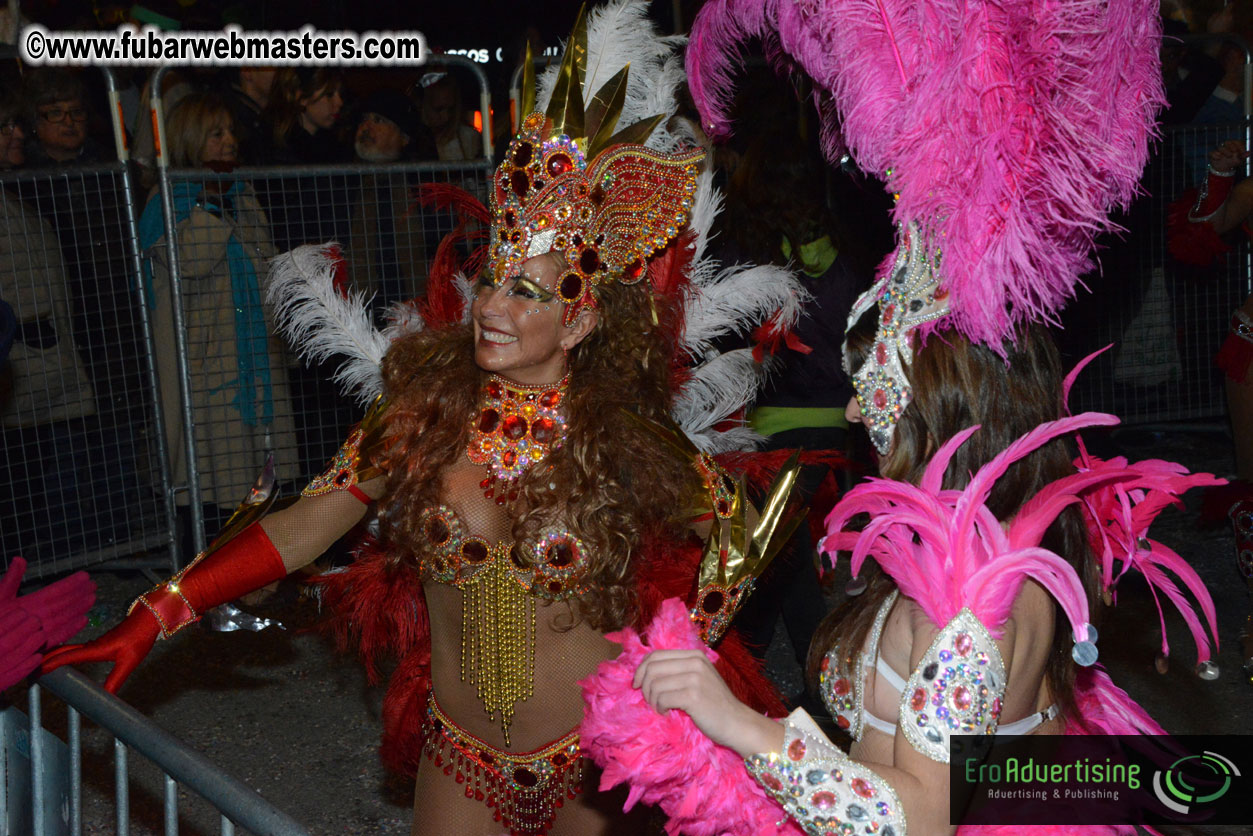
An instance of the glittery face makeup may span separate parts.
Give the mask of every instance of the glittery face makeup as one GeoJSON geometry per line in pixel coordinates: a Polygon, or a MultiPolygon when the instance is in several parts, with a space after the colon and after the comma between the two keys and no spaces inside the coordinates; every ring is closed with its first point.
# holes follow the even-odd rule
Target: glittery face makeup
{"type": "Polygon", "coordinates": [[[475,333],[475,360],[480,367],[524,384],[552,383],[565,373],[565,353],[562,341],[570,342],[573,329],[561,324],[565,306],[557,301],[554,288],[560,274],[560,258],[552,253],[532,258],[522,264],[520,272],[497,287],[492,285],[490,276],[486,273],[477,288],[471,311],[475,333]]]}

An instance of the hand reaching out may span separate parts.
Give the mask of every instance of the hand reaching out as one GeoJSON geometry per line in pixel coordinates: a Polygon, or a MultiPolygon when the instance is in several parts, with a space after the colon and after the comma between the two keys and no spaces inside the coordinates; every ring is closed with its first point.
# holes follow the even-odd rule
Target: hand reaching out
{"type": "Polygon", "coordinates": [[[641,690],[646,701],[659,712],[677,709],[686,712],[697,727],[714,742],[732,749],[744,757],[757,753],[777,751],[781,748],[783,737],[782,725],[756,712],[736,699],[702,650],[658,650],[648,655],[636,670],[633,685],[641,690]]]}
{"type": "Polygon", "coordinates": [[[39,665],[44,649],[62,643],[80,631],[87,624],[87,612],[94,601],[95,585],[85,572],[78,572],[19,598],[17,592],[27,565],[24,559],[15,557],[0,583],[0,689],[7,688],[20,680],[39,665]]]}

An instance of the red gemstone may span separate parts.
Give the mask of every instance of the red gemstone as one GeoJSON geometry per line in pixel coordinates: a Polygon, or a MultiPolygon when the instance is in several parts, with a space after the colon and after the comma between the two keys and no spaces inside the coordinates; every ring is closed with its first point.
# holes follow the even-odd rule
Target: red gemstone
{"type": "Polygon", "coordinates": [[[563,590],[562,582],[554,580],[549,582],[547,586],[549,593],[555,595],[560,594],[563,590]]]}
{"type": "Polygon", "coordinates": [[[517,451],[510,449],[504,452],[502,456],[502,464],[508,468],[512,468],[517,462],[517,451]]]}
{"type": "Polygon", "coordinates": [[[895,313],[895,304],[890,304],[883,309],[882,322],[887,325],[893,318],[895,313]]]}
{"type": "Polygon", "coordinates": [[[486,560],[489,553],[487,547],[482,543],[476,540],[471,540],[463,544],[461,551],[466,560],[472,563],[480,563],[486,560]]]}
{"type": "Polygon", "coordinates": [[[832,686],[832,692],[837,696],[845,696],[851,691],[851,683],[846,677],[841,677],[836,679],[832,686]]]}
{"type": "Polygon", "coordinates": [[[774,791],[782,791],[782,785],[776,776],[770,774],[766,774],[760,777],[761,782],[774,791]]]}
{"type": "Polygon", "coordinates": [[[498,380],[491,380],[487,385],[486,390],[488,395],[493,398],[498,399],[500,398],[503,392],[503,388],[501,384],[498,380]]]}
{"type": "Polygon", "coordinates": [[[581,298],[584,292],[584,285],[582,277],[574,273],[568,273],[561,281],[559,288],[559,296],[568,302],[574,302],[581,298]]]}
{"type": "Polygon", "coordinates": [[[877,364],[881,366],[887,364],[888,359],[887,346],[882,342],[878,342],[875,351],[877,364]]]}
{"type": "Polygon", "coordinates": [[[588,248],[583,250],[579,257],[579,266],[584,275],[588,275],[592,274],[598,269],[600,264],[598,254],[596,249],[588,248]]]}
{"type": "Polygon", "coordinates": [[[795,761],[799,761],[804,758],[806,751],[806,745],[802,739],[796,738],[787,746],[787,753],[790,758],[795,761]]]}
{"type": "Polygon", "coordinates": [[[825,672],[830,668],[830,660],[829,656],[824,656],[822,660],[820,666],[820,671],[825,672]]]}
{"type": "Polygon", "coordinates": [[[915,689],[910,699],[910,709],[916,712],[922,711],[926,704],[926,694],[923,688],[920,687],[915,689]]]}
{"type": "Polygon", "coordinates": [[[499,413],[496,409],[490,408],[485,408],[480,415],[478,426],[480,432],[487,433],[493,432],[498,426],[500,419],[499,413]]]}
{"type": "Polygon", "coordinates": [[[443,544],[450,537],[450,532],[447,525],[443,519],[437,517],[429,520],[426,525],[426,533],[428,538],[433,544],[438,545],[443,544]]]}
{"type": "Polygon", "coordinates": [[[517,767],[513,773],[513,778],[515,782],[525,787],[534,787],[538,782],[538,778],[534,772],[525,767],[517,767]]]}
{"type": "Polygon", "coordinates": [[[589,193],[589,198],[594,204],[599,205],[603,202],[605,195],[604,190],[600,184],[595,185],[589,193]]]}
{"type": "Polygon", "coordinates": [[[872,784],[861,778],[854,778],[850,781],[850,785],[854,792],[863,798],[870,798],[874,796],[876,792],[872,784]]]}
{"type": "Polygon", "coordinates": [[[555,423],[552,419],[545,417],[541,417],[532,424],[531,431],[531,435],[534,440],[542,444],[547,444],[552,441],[555,436],[556,427],[555,423]]]}
{"type": "Polygon", "coordinates": [[[527,421],[519,415],[514,414],[505,419],[503,426],[503,435],[510,440],[519,440],[527,434],[528,428],[527,421]]]}
{"type": "Polygon", "coordinates": [[[345,470],[340,470],[333,479],[335,485],[342,487],[348,484],[352,476],[352,472],[345,470]]]}
{"type": "Polygon", "coordinates": [[[712,615],[720,611],[724,604],[725,600],[724,594],[718,590],[711,590],[704,598],[701,603],[701,610],[707,614],[712,615]]]}
{"type": "Polygon", "coordinates": [[[563,153],[552,154],[547,163],[547,169],[550,175],[555,177],[563,174],[569,171],[573,168],[573,163],[569,156],[563,153]]]}
{"type": "Polygon", "coordinates": [[[887,396],[885,390],[881,388],[875,390],[873,397],[873,404],[877,409],[882,410],[886,408],[887,404],[887,396]]]}
{"type": "Polygon", "coordinates": [[[841,714],[835,718],[838,727],[844,730],[848,730],[850,727],[850,721],[845,715],[841,714]]]}
{"type": "Polygon", "coordinates": [[[631,283],[638,281],[643,276],[645,269],[643,261],[637,258],[624,269],[624,282],[631,283]]]}
{"type": "Polygon", "coordinates": [[[529,177],[525,171],[517,170],[512,173],[510,180],[511,187],[514,193],[520,198],[525,198],[530,185],[529,177]]]}
{"type": "Polygon", "coordinates": [[[717,509],[719,515],[725,517],[730,513],[730,505],[725,499],[721,499],[717,501],[717,509]]]}
{"type": "Polygon", "coordinates": [[[507,227],[514,227],[516,224],[516,217],[513,209],[507,209],[504,216],[505,223],[507,227]]]}
{"type": "Polygon", "coordinates": [[[551,545],[547,551],[547,561],[549,565],[556,567],[564,567],[569,565],[574,562],[575,556],[575,552],[569,543],[564,541],[560,541],[551,545]]]}
{"type": "Polygon", "coordinates": [[[834,793],[826,791],[821,791],[813,794],[810,799],[812,806],[823,811],[830,809],[835,804],[836,800],[834,793]]]}
{"type": "Polygon", "coordinates": [[[556,753],[550,758],[551,762],[554,766],[561,767],[565,765],[568,761],[567,756],[563,753],[556,753]]]}
{"type": "Polygon", "coordinates": [[[533,147],[530,142],[522,142],[516,146],[513,157],[513,164],[517,167],[524,167],[528,165],[532,159],[533,147]]]}
{"type": "Polygon", "coordinates": [[[561,402],[561,394],[560,390],[548,390],[541,394],[538,400],[539,404],[546,408],[554,408],[561,402]]]}

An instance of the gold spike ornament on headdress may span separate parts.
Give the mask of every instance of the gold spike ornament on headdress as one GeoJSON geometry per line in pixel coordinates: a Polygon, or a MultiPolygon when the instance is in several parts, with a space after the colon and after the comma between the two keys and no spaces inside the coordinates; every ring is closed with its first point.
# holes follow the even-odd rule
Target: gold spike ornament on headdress
{"type": "MultiPolygon", "coordinates": [[[[489,268],[492,280],[497,286],[519,273],[523,261],[552,251],[563,255],[567,265],[557,284],[557,294],[567,306],[563,320],[569,325],[585,307],[594,307],[596,287],[617,280],[629,285],[645,277],[647,259],[668,244],[688,222],[694,200],[698,166],[704,152],[660,153],[641,144],[665,116],[659,115],[615,131],[627,95],[628,67],[619,71],[584,105],[583,91],[587,53],[587,22],[581,12],[564,54],[547,112],[528,114],[495,174],[490,199],[492,218],[489,268]]],[[[534,101],[533,92],[524,90],[523,102],[534,101]]]]}

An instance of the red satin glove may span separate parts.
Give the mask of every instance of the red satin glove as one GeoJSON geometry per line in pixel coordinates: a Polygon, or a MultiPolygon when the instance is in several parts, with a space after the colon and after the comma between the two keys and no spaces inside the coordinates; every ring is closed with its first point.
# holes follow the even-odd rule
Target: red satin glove
{"type": "Polygon", "coordinates": [[[170,636],[199,619],[203,612],[287,576],[287,570],[275,548],[259,524],[253,524],[221,548],[190,565],[178,575],[136,599],[126,617],[119,625],[97,639],[82,645],[65,646],[47,654],[41,669],[44,674],[66,664],[111,662],[115,665],[104,683],[104,689],[114,694],[150,651],[157,638],[170,636]]]}
{"type": "Polygon", "coordinates": [[[45,648],[59,644],[79,632],[87,623],[87,612],[94,601],[96,587],[85,572],[78,572],[22,597],[16,595],[28,563],[20,557],[15,557],[0,583],[0,691],[19,681],[38,666],[45,648]]]}

